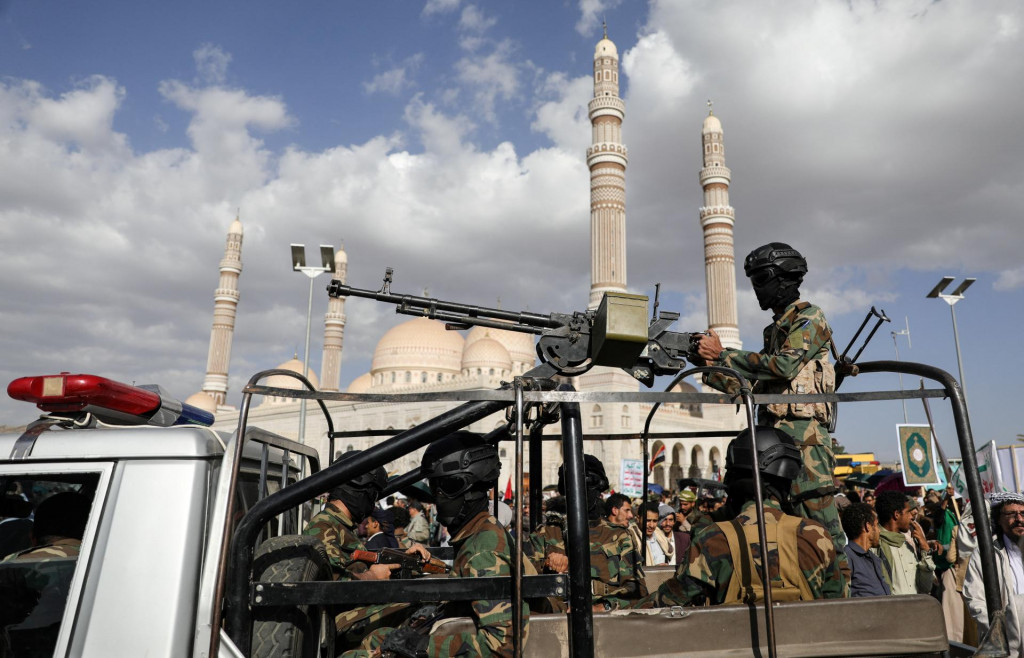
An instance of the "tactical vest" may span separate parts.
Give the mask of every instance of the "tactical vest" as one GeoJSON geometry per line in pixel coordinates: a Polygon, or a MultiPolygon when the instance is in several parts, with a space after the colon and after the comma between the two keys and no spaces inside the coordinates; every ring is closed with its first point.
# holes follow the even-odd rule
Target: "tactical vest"
{"type": "MultiPolygon", "coordinates": [[[[764,381],[762,392],[772,394],[822,394],[835,392],[835,368],[829,360],[827,347],[832,337],[829,331],[823,344],[810,346],[806,356],[807,360],[792,380],[764,381]],[[823,354],[820,359],[814,357],[820,350],[823,354]]],[[[776,403],[765,405],[767,412],[778,419],[814,419],[823,425],[830,425],[833,415],[832,403],[776,403]]],[[[772,333],[766,336],[766,351],[771,354],[778,350],[779,326],[787,320],[792,322],[793,316],[811,306],[808,302],[798,302],[768,330],[772,333]]]]}
{"type": "MultiPolygon", "coordinates": [[[[764,600],[764,589],[757,566],[754,561],[750,546],[759,542],[758,525],[744,525],[735,519],[728,522],[719,522],[715,525],[722,530],[728,542],[734,569],[723,604],[754,603],[764,600]]],[[[779,575],[782,582],[771,584],[773,602],[779,602],[815,599],[806,578],[799,566],[797,544],[797,536],[802,519],[784,514],[776,524],[766,524],[766,539],[769,544],[776,544],[779,557],[779,575]]]]}

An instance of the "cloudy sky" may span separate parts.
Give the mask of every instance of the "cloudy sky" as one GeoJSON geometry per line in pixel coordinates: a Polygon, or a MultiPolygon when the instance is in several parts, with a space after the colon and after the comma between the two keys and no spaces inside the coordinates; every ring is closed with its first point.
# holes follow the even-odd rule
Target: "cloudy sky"
{"type": "MultiPolygon", "coordinates": [[[[231,403],[250,374],[302,353],[308,280],[290,270],[288,243],[346,245],[351,285],[376,288],[386,265],[396,267],[394,290],[544,312],[585,308],[589,286],[589,184],[585,161],[593,49],[604,18],[619,49],[626,114],[629,287],[636,292],[667,291],[662,306],[683,312],[682,330],[704,327],[699,133],[709,98],[724,126],[738,256],[769,240],[788,241],[809,256],[806,296],[826,309],[843,347],[872,304],[892,316],[862,359],[910,358],[958,372],[947,304],[924,296],[942,275],[979,278],[956,310],[975,440],[1008,443],[1024,428],[1015,393],[1023,363],[1017,330],[1024,319],[1024,181],[1022,103],[1024,9],[1018,1],[804,0],[742,2],[574,0],[504,3],[445,0],[374,2],[62,3],[51,0],[0,0],[0,379],[73,370],[163,386],[183,399],[200,388],[204,374],[218,264],[237,208],[245,228],[241,297],[231,363],[231,403]],[[910,339],[890,335],[909,321],[910,339]]],[[[348,303],[342,386],[367,369],[375,341],[398,320],[382,305],[356,299],[348,303]]],[[[899,405],[845,405],[838,435],[849,447],[894,456],[899,405]]],[[[740,320],[744,343],[756,347],[766,319],[741,279],[740,320]]],[[[317,283],[311,362],[318,372],[325,296],[317,283]]],[[[27,423],[33,410],[6,398],[0,401],[0,426],[27,423]]],[[[896,389],[896,377],[877,377],[849,386],[896,389]]],[[[939,413],[939,437],[955,453],[947,414],[939,413]]],[[[910,420],[924,420],[919,403],[910,403],[910,420]]]]}

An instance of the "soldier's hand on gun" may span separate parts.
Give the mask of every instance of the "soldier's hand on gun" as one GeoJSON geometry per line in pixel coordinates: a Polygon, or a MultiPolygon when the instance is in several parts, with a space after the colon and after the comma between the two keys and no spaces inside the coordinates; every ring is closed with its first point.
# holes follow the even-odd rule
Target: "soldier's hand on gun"
{"type": "Polygon", "coordinates": [[[547,569],[556,573],[567,573],[569,564],[567,556],[560,553],[548,553],[545,559],[544,565],[547,569]]]}
{"type": "Polygon", "coordinates": [[[368,567],[367,571],[363,572],[363,576],[356,576],[357,579],[364,580],[389,580],[391,576],[391,572],[401,567],[400,565],[392,564],[373,564],[368,567]]]}
{"type": "Polygon", "coordinates": [[[413,543],[405,552],[407,554],[418,554],[425,560],[429,560],[431,557],[431,555],[427,548],[421,544],[417,543],[413,543]]]}
{"type": "Polygon", "coordinates": [[[723,348],[718,335],[714,330],[709,328],[706,335],[701,337],[698,348],[698,355],[707,362],[713,362],[717,359],[723,348]]]}

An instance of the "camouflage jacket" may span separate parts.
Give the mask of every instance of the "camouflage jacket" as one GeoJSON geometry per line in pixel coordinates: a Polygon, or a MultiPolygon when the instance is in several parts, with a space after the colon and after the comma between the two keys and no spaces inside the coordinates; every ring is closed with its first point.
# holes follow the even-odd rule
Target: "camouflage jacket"
{"type": "Polygon", "coordinates": [[[352,570],[358,573],[367,570],[366,564],[352,560],[352,553],[356,550],[365,550],[365,545],[356,533],[356,524],[338,506],[329,502],[325,508],[311,519],[304,530],[302,535],[318,537],[325,546],[330,564],[337,579],[348,580],[352,578],[352,570]]]}
{"type": "MultiPolygon", "coordinates": [[[[797,376],[807,363],[813,360],[827,360],[831,342],[832,332],[820,307],[798,300],[788,306],[763,332],[764,348],[759,352],[725,348],[714,362],[707,364],[733,368],[751,382],[755,393],[782,393],[789,382],[797,376]]],[[[720,373],[709,373],[704,375],[705,383],[723,392],[734,394],[738,392],[739,386],[737,381],[720,373]]]]}
{"type": "Polygon", "coordinates": [[[1,562],[13,562],[33,560],[41,560],[51,558],[63,558],[78,557],[81,547],[81,540],[70,538],[61,538],[49,544],[34,547],[6,556],[1,562]]]}
{"type": "MultiPolygon", "coordinates": [[[[512,656],[512,607],[509,599],[499,600],[476,600],[460,605],[456,603],[448,604],[446,608],[473,618],[476,628],[476,632],[440,633],[430,636],[426,651],[429,657],[467,656],[496,657],[506,658],[512,656]]],[[[452,540],[456,553],[450,577],[470,578],[479,577],[510,576],[512,572],[512,560],[513,540],[507,531],[488,512],[482,512],[467,523],[452,540]]],[[[529,610],[524,602],[523,609],[523,639],[525,643],[528,626],[529,610]]]]}
{"type": "MultiPolygon", "coordinates": [[[[714,523],[696,530],[685,562],[680,564],[674,577],[665,582],[658,591],[638,602],[634,607],[717,604],[723,603],[731,579],[734,575],[734,567],[727,539],[719,524],[714,523]]],[[[802,519],[797,534],[797,553],[800,570],[806,579],[814,598],[841,598],[843,594],[843,581],[837,562],[833,541],[823,526],[814,520],[802,519]]],[[[769,544],[769,575],[772,582],[780,584],[777,546],[769,544]]],[[[756,525],[755,502],[749,501],[736,518],[743,526],[756,525]]],[[[778,523],[783,513],[775,501],[766,501],[764,507],[766,524],[778,523]]],[[[760,546],[755,544],[750,547],[755,561],[760,566],[760,546]]]]}
{"type": "MultiPolygon", "coordinates": [[[[639,553],[626,528],[602,520],[590,522],[590,549],[592,590],[594,603],[606,603],[613,609],[629,607],[629,599],[648,595],[643,580],[639,575],[639,553]]],[[[543,571],[546,556],[551,553],[565,554],[565,543],[561,528],[554,526],[542,526],[538,531],[530,535],[530,540],[524,547],[524,555],[532,562],[539,572],[543,571]]]]}

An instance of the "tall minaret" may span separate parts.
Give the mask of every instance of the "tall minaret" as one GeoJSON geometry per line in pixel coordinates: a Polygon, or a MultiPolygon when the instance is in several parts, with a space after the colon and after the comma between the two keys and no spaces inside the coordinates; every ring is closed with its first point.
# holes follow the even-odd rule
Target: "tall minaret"
{"type": "Polygon", "coordinates": [[[214,298],[215,304],[206,375],[201,390],[215,401],[218,408],[224,405],[228,386],[228,370],[237,306],[239,299],[238,279],[242,269],[241,253],[243,237],[243,227],[237,214],[228,231],[224,257],[220,262],[220,280],[214,298]]]}
{"type": "MultiPolygon", "coordinates": [[[[322,362],[322,370],[320,380],[321,390],[339,392],[343,339],[346,317],[344,313],[345,297],[333,297],[329,300],[325,321],[322,362]]],[[[347,257],[343,242],[335,255],[334,272],[332,278],[342,284],[346,284],[347,276],[347,257]]]]}
{"type": "Polygon", "coordinates": [[[592,146],[587,149],[587,163],[590,170],[591,186],[591,246],[592,278],[589,307],[597,308],[603,293],[609,291],[626,292],[625,170],[628,162],[626,147],[622,143],[621,128],[625,110],[624,101],[619,97],[617,48],[608,38],[605,26],[604,37],[596,45],[594,59],[594,98],[588,103],[589,115],[592,125],[592,146]]]}
{"type": "Polygon", "coordinates": [[[700,222],[703,230],[705,262],[708,323],[720,336],[722,345],[726,347],[741,348],[737,318],[735,261],[734,250],[734,210],[729,204],[729,188],[731,173],[725,164],[723,133],[719,119],[709,109],[709,114],[704,120],[702,129],[703,167],[700,171],[700,183],[703,189],[704,204],[699,210],[700,222]]]}

